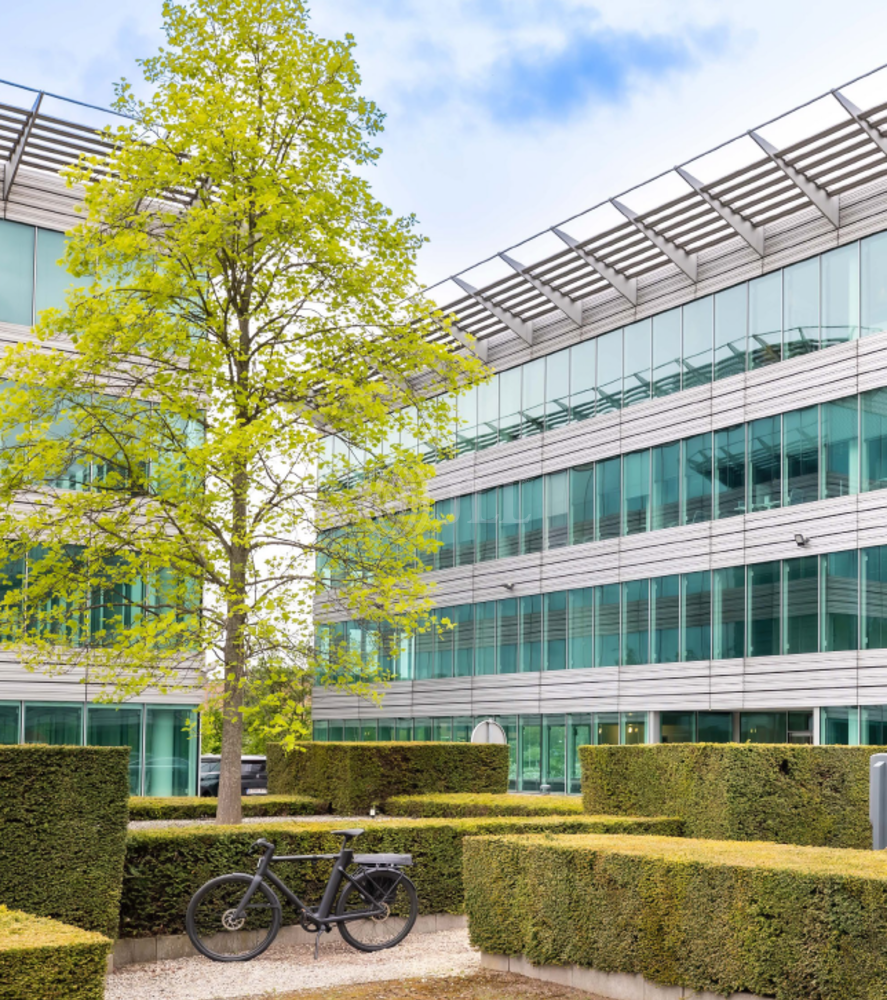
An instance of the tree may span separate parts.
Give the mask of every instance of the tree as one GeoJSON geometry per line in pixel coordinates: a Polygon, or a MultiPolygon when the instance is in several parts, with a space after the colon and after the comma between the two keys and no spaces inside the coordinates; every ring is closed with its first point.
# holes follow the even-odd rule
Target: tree
{"type": "Polygon", "coordinates": [[[323,606],[369,623],[380,637],[427,628],[430,602],[421,557],[438,544],[426,486],[433,469],[409,442],[444,446],[452,437],[452,413],[445,397],[482,379],[481,364],[455,349],[446,318],[419,297],[413,268],[420,244],[413,217],[397,218],[374,198],[365,174],[381,153],[373,143],[384,125],[380,109],[360,95],[353,40],[327,41],[309,31],[307,7],[298,0],[171,0],[163,5],[167,46],[140,64],[154,96],[139,101],[126,81],[118,85],[114,109],[132,120],[108,133],[109,154],[79,161],[66,178],[83,189],[83,221],[70,232],[64,263],[81,284],[68,292],[66,309],[42,313],[32,341],[9,349],[0,360],[0,430],[5,444],[0,472],[0,562],[5,568],[3,635],[33,669],[85,672],[109,700],[182,683],[182,665],[218,671],[222,722],[219,822],[239,822],[244,689],[253,663],[305,657],[322,682],[368,692],[381,677],[380,646],[363,656],[344,642],[322,650],[312,640],[312,616],[323,573],[337,580],[323,606]],[[330,432],[342,442],[337,451],[324,446],[330,432]]]}

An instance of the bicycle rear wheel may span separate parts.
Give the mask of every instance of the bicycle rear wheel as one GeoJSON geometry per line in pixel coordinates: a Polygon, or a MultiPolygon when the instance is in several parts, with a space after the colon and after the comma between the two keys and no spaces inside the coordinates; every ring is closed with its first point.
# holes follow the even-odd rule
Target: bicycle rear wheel
{"type": "MultiPolygon", "coordinates": [[[[386,870],[381,872],[365,871],[357,875],[355,880],[363,891],[383,911],[375,916],[360,917],[338,924],[341,935],[348,944],[360,951],[376,951],[396,946],[406,937],[414,925],[418,912],[418,901],[415,886],[408,877],[397,871],[386,870]]],[[[336,915],[364,912],[370,909],[370,905],[354,884],[348,883],[339,898],[336,915]]]]}
{"type": "Polygon", "coordinates": [[[194,947],[211,960],[228,962],[249,960],[261,954],[271,945],[281,925],[281,908],[276,895],[264,882],[260,883],[240,919],[234,919],[235,911],[252,883],[252,877],[244,874],[230,874],[213,879],[199,889],[190,902],[186,916],[187,933],[194,947]]]}

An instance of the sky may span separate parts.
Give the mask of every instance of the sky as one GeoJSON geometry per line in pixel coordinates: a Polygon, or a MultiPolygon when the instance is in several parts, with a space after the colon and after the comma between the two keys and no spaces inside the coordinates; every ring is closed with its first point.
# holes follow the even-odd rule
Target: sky
{"type": "MultiPolygon", "coordinates": [[[[387,113],[383,158],[370,174],[377,196],[399,214],[416,213],[420,231],[431,240],[419,255],[419,278],[430,286],[752,128],[887,61],[887,8],[876,0],[844,0],[838,7],[800,0],[506,0],[314,0],[312,15],[314,30],[329,37],[355,36],[364,92],[387,113]]],[[[161,0],[30,0],[5,9],[1,78],[106,107],[112,100],[115,80],[140,77],[135,58],[152,54],[161,43],[161,0]]],[[[642,209],[643,194],[624,198],[632,208],[642,209]]],[[[482,285],[483,267],[467,276],[482,285]]],[[[526,263],[542,255],[525,247],[526,263]]],[[[886,73],[880,90],[887,101],[886,73]]]]}

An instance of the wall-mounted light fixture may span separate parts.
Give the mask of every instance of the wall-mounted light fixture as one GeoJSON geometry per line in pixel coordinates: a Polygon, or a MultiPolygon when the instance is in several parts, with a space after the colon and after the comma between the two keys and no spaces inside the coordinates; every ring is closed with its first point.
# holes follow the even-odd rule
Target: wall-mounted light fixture
{"type": "Polygon", "coordinates": [[[801,533],[794,533],[794,539],[796,543],[799,547],[804,547],[809,546],[810,538],[805,536],[801,533]]]}
{"type": "Polygon", "coordinates": [[[503,583],[502,586],[507,590],[512,591],[514,590],[516,585],[513,583],[503,583]]]}

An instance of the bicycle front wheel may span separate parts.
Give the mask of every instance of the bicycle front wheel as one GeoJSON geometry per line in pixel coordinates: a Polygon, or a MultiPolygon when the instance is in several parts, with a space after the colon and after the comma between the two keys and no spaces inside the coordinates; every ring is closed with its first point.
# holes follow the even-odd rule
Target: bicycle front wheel
{"type": "Polygon", "coordinates": [[[244,874],[230,874],[213,879],[199,889],[190,902],[186,916],[187,933],[194,947],[202,954],[215,961],[247,961],[261,954],[271,945],[281,925],[281,906],[273,890],[262,881],[257,888],[240,917],[236,918],[236,911],[252,883],[252,877],[244,874]]]}
{"type": "Polygon", "coordinates": [[[338,924],[341,935],[348,944],[361,951],[376,951],[396,946],[408,935],[414,924],[418,913],[418,901],[415,887],[409,878],[397,871],[387,870],[379,872],[365,871],[354,878],[361,891],[350,882],[340,895],[336,912],[338,916],[355,913],[355,918],[338,924]],[[375,908],[381,911],[371,916],[357,917],[359,913],[368,911],[375,908]]]}

